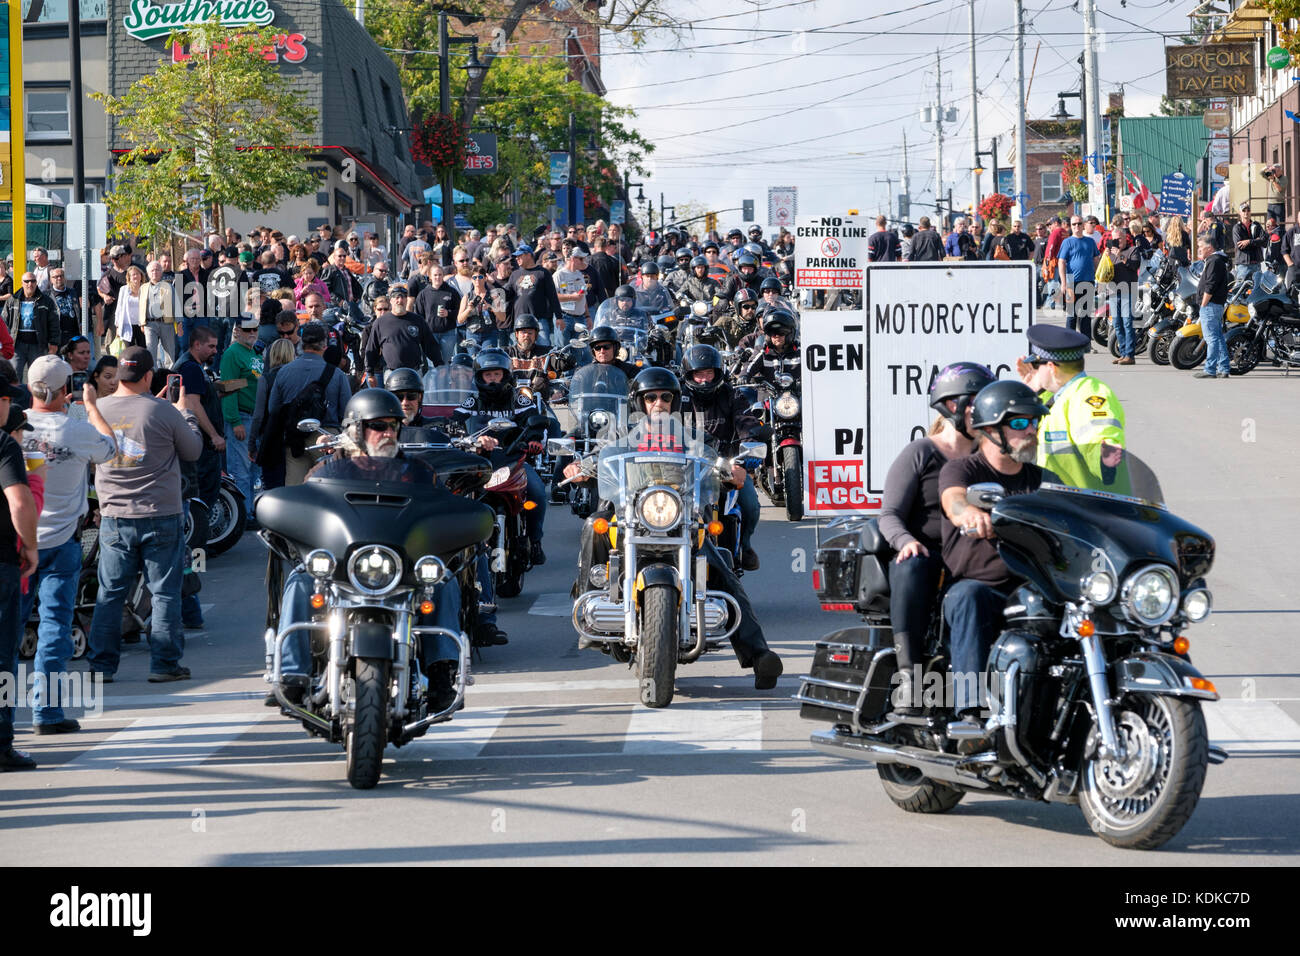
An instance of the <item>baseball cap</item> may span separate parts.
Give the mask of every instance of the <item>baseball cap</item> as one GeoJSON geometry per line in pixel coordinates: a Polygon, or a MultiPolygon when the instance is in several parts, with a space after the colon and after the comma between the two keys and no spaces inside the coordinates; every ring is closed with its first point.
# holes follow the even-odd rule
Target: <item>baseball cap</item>
{"type": "Polygon", "coordinates": [[[238,259],[242,263],[252,262],[254,258],[254,254],[250,251],[244,251],[239,253],[238,259]]]}
{"type": "Polygon", "coordinates": [[[34,430],[32,425],[28,423],[23,409],[16,405],[11,405],[9,411],[8,417],[4,427],[4,432],[8,434],[20,428],[24,430],[30,431],[34,430]]]}
{"type": "Polygon", "coordinates": [[[324,325],[318,322],[309,322],[304,325],[301,330],[301,340],[304,347],[324,344],[328,338],[327,330],[324,325]]]}
{"type": "Polygon", "coordinates": [[[129,251],[125,246],[118,244],[111,247],[109,251],[109,257],[114,259],[129,253],[129,251]]]}
{"type": "Polygon", "coordinates": [[[257,329],[260,325],[260,315],[245,314],[240,316],[239,327],[244,330],[257,329]]]}
{"type": "Polygon", "coordinates": [[[575,245],[573,249],[569,253],[570,256],[584,259],[588,258],[588,251],[580,245],[575,245]]]}
{"type": "Polygon", "coordinates": [[[141,381],[145,375],[153,370],[154,366],[152,356],[147,349],[137,346],[131,346],[124,349],[119,357],[118,370],[118,381],[128,383],[133,383],[141,381]]]}
{"type": "Polygon", "coordinates": [[[389,293],[400,292],[405,294],[409,292],[407,284],[401,281],[390,283],[389,288],[389,293]]]}
{"type": "Polygon", "coordinates": [[[72,370],[69,364],[58,356],[47,354],[39,357],[32,361],[27,370],[27,381],[29,386],[41,385],[52,392],[57,390],[65,385],[72,375],[72,370]]]}
{"type": "Polygon", "coordinates": [[[551,262],[558,261],[560,257],[555,251],[548,251],[543,256],[543,261],[551,262]]]}
{"type": "Polygon", "coordinates": [[[533,255],[533,249],[527,243],[521,243],[514,251],[514,256],[526,255],[533,255]]]}

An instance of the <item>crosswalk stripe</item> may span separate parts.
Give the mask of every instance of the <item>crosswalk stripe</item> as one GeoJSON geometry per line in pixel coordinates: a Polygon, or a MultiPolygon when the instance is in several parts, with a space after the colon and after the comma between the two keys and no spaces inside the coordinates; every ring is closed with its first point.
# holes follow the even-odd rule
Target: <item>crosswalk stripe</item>
{"type": "Polygon", "coordinates": [[[666,708],[634,707],[624,742],[623,753],[639,755],[681,753],[704,751],[753,751],[762,749],[763,708],[761,702],[721,703],[714,701],[683,701],[666,708]]]}
{"type": "Polygon", "coordinates": [[[1261,700],[1225,699],[1202,706],[1210,741],[1231,752],[1300,752],[1300,725],[1275,703],[1261,700]]]}
{"type": "Polygon", "coordinates": [[[395,752],[390,747],[386,756],[395,756],[400,760],[413,756],[435,760],[464,760],[476,758],[496,733],[511,708],[504,707],[478,710],[467,709],[458,713],[451,722],[432,726],[424,737],[418,738],[395,752]]]}
{"type": "Polygon", "coordinates": [[[176,765],[197,766],[269,717],[267,713],[240,714],[162,715],[138,718],[124,728],[57,769],[69,770],[105,769],[111,765],[134,769],[176,765]]]}

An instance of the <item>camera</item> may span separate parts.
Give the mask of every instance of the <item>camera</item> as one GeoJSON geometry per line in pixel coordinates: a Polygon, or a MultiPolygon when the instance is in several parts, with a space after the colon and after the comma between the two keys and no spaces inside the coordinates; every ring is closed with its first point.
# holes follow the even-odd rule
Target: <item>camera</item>
{"type": "Polygon", "coordinates": [[[1272,179],[1276,175],[1276,171],[1271,167],[1267,167],[1262,172],[1262,176],[1267,179],[1272,179]]]}

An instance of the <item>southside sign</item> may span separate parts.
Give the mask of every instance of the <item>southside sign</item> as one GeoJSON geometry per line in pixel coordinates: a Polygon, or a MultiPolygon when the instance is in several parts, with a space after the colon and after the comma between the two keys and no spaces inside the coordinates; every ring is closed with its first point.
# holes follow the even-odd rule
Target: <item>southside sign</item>
{"type": "Polygon", "coordinates": [[[216,16],[225,27],[252,26],[267,26],[275,20],[275,14],[267,0],[184,0],[178,3],[155,5],[149,0],[131,0],[130,9],[123,22],[127,34],[143,42],[164,37],[193,25],[205,22],[216,16]]]}

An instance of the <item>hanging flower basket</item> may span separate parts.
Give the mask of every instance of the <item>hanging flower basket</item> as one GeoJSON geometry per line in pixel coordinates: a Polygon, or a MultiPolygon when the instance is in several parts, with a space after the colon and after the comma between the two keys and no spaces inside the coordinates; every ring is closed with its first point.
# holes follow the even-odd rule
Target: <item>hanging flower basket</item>
{"type": "Polygon", "coordinates": [[[1010,197],[1000,193],[994,193],[985,197],[980,203],[978,209],[979,215],[988,222],[999,221],[1004,223],[1009,220],[1013,203],[1010,197]]]}
{"type": "Polygon", "coordinates": [[[1072,199],[1077,202],[1082,202],[1088,200],[1088,189],[1085,164],[1081,158],[1068,158],[1063,161],[1061,175],[1063,186],[1072,199]]]}
{"type": "Polygon", "coordinates": [[[466,138],[464,127],[453,117],[447,114],[430,114],[413,133],[411,151],[416,160],[438,171],[457,170],[463,167],[465,158],[466,138]]]}

